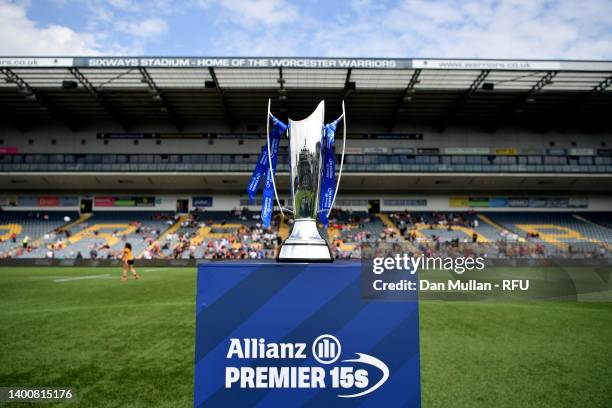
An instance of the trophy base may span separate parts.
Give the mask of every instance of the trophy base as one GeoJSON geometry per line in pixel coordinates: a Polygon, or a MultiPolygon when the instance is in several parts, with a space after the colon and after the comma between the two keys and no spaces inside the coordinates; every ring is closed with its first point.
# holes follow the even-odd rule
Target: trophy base
{"type": "Polygon", "coordinates": [[[320,235],[314,219],[297,219],[294,225],[290,236],[282,244],[277,257],[277,262],[333,262],[333,257],[330,249],[327,243],[320,235]]]}
{"type": "Polygon", "coordinates": [[[282,245],[281,249],[277,258],[277,262],[325,262],[329,263],[333,262],[333,257],[327,244],[322,245],[310,244],[292,244],[288,243],[282,245]]]}

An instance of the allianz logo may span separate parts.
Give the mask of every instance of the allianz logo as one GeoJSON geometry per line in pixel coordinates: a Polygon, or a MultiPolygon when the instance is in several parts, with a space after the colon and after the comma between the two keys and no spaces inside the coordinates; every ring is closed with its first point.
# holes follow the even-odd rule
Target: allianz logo
{"type": "MultiPolygon", "coordinates": [[[[268,342],[263,338],[231,338],[226,358],[253,359],[306,359],[308,356],[306,352],[307,347],[307,343],[300,342],[292,343],[284,343],[268,342]]],[[[330,364],[336,361],[340,356],[342,348],[338,339],[334,335],[325,334],[318,337],[313,341],[311,349],[313,357],[321,364],[330,364]]]]}

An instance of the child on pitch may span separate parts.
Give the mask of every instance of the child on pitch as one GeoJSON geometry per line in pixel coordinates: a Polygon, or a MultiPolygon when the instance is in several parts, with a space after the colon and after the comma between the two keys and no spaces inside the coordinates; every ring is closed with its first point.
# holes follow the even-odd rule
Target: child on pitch
{"type": "Polygon", "coordinates": [[[122,257],[123,265],[123,269],[121,281],[124,283],[127,281],[128,271],[129,269],[137,281],[140,277],[136,271],[134,267],[134,261],[131,244],[127,242],[124,248],[122,257]]]}

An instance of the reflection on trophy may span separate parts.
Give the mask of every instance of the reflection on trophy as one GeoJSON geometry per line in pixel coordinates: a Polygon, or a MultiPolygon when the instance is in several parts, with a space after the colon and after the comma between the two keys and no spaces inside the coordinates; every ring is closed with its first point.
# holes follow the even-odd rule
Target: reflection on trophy
{"type": "MultiPolygon", "coordinates": [[[[316,188],[313,182],[313,175],[315,172],[312,166],[319,164],[314,161],[312,153],[308,149],[304,147],[299,154],[297,169],[297,176],[295,180],[297,185],[293,190],[299,190],[305,193],[311,191],[315,191],[316,188]]],[[[309,214],[314,214],[313,217],[317,217],[314,211],[316,208],[315,198],[313,194],[304,194],[300,196],[300,201],[296,201],[296,207],[300,208],[299,213],[304,215],[309,214]]]]}
{"type": "MultiPolygon", "coordinates": [[[[290,163],[291,190],[293,209],[283,208],[280,204],[275,182],[273,181],[275,196],[282,213],[293,213],[294,223],[290,236],[282,244],[276,260],[290,262],[333,262],[333,257],[327,241],[322,237],[317,227],[317,216],[323,211],[328,216],[336,196],[342,170],[345,144],[343,146],[339,177],[334,190],[330,194],[331,202],[321,208],[320,203],[322,176],[323,150],[322,141],[325,137],[324,116],[324,103],[323,100],[308,118],[299,121],[289,120],[288,128],[290,163]]],[[[344,142],[346,138],[346,123],[343,103],[343,113],[341,117],[344,121],[344,142]]],[[[272,159],[269,151],[268,158],[272,169],[272,159]]]]}

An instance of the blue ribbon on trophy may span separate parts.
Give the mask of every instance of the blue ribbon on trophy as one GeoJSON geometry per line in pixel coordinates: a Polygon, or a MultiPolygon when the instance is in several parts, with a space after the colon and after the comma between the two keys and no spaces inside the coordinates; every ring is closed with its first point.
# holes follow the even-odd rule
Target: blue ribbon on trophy
{"type": "Polygon", "coordinates": [[[256,166],[252,174],[247,190],[251,203],[253,203],[265,171],[265,178],[261,214],[262,222],[264,227],[269,227],[271,222],[271,217],[274,204],[274,188],[272,179],[275,173],[279,146],[281,138],[287,131],[287,125],[272,115],[270,115],[272,123],[272,129],[270,133],[270,146],[266,143],[261,153],[256,166]],[[271,160],[268,159],[268,152],[270,152],[271,160]],[[272,164],[272,169],[270,169],[270,160],[272,164]]]}
{"type": "Polygon", "coordinates": [[[323,162],[320,198],[319,205],[319,219],[326,228],[329,222],[328,216],[333,204],[336,183],[335,178],[335,161],[334,144],[335,134],[339,120],[339,118],[333,122],[325,125],[323,129],[322,141],[321,146],[322,146],[323,162]]]}

